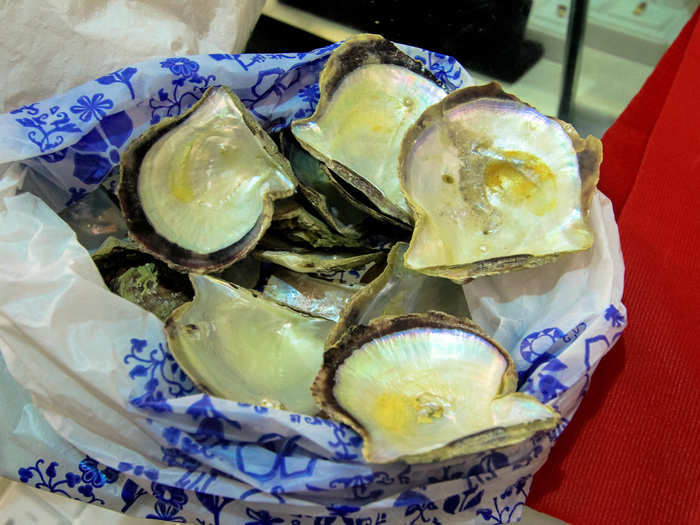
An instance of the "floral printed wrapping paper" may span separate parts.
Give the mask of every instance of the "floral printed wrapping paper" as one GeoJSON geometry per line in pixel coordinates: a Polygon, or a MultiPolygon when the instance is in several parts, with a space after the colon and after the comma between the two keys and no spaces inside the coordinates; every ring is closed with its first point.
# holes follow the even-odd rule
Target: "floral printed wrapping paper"
{"type": "MultiPolygon", "coordinates": [[[[215,398],[199,393],[170,356],[160,320],[108,291],[86,250],[77,241],[74,233],[43,200],[30,193],[15,193],[26,169],[41,174],[54,183],[53,209],[76,202],[104,181],[130,140],[164,117],[176,115],[194,103],[210,85],[230,86],[270,132],[311,114],[320,96],[315,82],[334,45],[307,53],[255,55],[205,55],[148,61],[125,67],[59,96],[0,115],[0,161],[23,161],[7,165],[0,181],[0,350],[0,395],[4,401],[0,429],[0,474],[55,493],[141,517],[201,524],[333,524],[506,523],[518,520],[532,479],[592,383],[590,378],[599,360],[612,347],[627,323],[621,299],[624,270],[616,224],[608,198],[597,193],[591,217],[597,241],[589,252],[564,256],[548,266],[473,281],[464,288],[474,319],[508,349],[517,364],[520,389],[553,406],[562,416],[560,427],[514,446],[429,465],[365,464],[361,454],[361,439],[350,428],[327,420],[215,398]]],[[[454,89],[474,82],[453,58],[407,46],[401,47],[454,89]]]]}

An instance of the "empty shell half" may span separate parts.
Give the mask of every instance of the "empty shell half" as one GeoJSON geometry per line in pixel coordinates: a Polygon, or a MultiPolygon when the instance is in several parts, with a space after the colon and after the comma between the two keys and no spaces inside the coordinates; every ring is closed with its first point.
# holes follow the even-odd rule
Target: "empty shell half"
{"type": "Polygon", "coordinates": [[[507,352],[470,321],[437,312],[380,318],[365,326],[358,326],[352,329],[324,354],[324,365],[313,385],[314,396],[326,413],[354,428],[364,439],[363,454],[368,462],[381,463],[402,460],[412,463],[430,462],[516,443],[540,430],[553,428],[558,420],[558,413],[529,396],[515,392],[516,378],[513,362],[507,352]]]}
{"type": "Polygon", "coordinates": [[[166,333],[170,350],[180,366],[196,385],[212,395],[237,401],[270,406],[310,415],[319,412],[309,389],[321,365],[325,339],[333,323],[327,320],[305,315],[247,290],[204,275],[190,274],[195,293],[194,301],[176,309],[166,323],[166,333]]]}
{"type": "Polygon", "coordinates": [[[366,325],[373,319],[384,316],[396,316],[437,310],[460,317],[469,317],[468,307],[462,286],[456,284],[449,280],[423,274],[406,268],[403,261],[408,245],[403,242],[396,242],[388,255],[386,266],[382,272],[365,287],[353,295],[336,320],[337,324],[332,328],[327,343],[328,347],[340,338],[351,326],[361,324],[366,325]]]}
{"type": "Polygon", "coordinates": [[[263,294],[278,302],[305,313],[337,322],[341,311],[350,301],[353,295],[365,286],[359,283],[352,285],[329,281],[312,277],[307,274],[295,272],[283,269],[279,269],[269,278],[263,290],[263,294]]]}
{"type": "Polygon", "coordinates": [[[292,132],[303,146],[349,184],[364,193],[380,211],[407,224],[412,223],[409,208],[401,192],[397,174],[397,162],[403,134],[425,109],[445,96],[446,92],[431,73],[419,62],[406,54],[389,41],[378,35],[361,34],[347,40],[333,52],[321,73],[319,83],[320,99],[314,114],[305,119],[292,122],[292,132]]]}
{"type": "Polygon", "coordinates": [[[293,271],[301,273],[319,273],[333,271],[355,269],[367,264],[381,260],[385,256],[385,252],[379,251],[361,254],[345,252],[295,251],[282,250],[259,250],[253,254],[262,261],[273,263],[293,271]]]}
{"type": "Polygon", "coordinates": [[[415,229],[404,261],[408,268],[462,282],[470,278],[545,264],[562,254],[588,249],[593,243],[593,231],[586,222],[602,156],[601,141],[590,136],[583,141],[572,127],[541,114],[516,98],[503,92],[497,83],[458,89],[424,112],[404,136],[399,166],[402,187],[416,218],[415,229]]]}
{"type": "Polygon", "coordinates": [[[234,94],[225,87],[208,90],[198,102],[180,116],[163,120],[132,142],[122,158],[118,195],[130,235],[145,250],[181,271],[206,272],[220,270],[245,256],[255,245],[269,225],[273,211],[273,200],[293,194],[296,184],[289,163],[279,152],[275,144],[234,94]]]}

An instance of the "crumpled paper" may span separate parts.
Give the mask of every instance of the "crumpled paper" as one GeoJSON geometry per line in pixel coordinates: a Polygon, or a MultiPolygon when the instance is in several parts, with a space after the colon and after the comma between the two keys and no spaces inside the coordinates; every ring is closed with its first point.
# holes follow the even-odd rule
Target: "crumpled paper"
{"type": "MultiPolygon", "coordinates": [[[[64,495],[138,516],[181,522],[266,524],[505,523],[519,518],[532,478],[587,391],[594,368],[624,330],[627,315],[621,300],[624,269],[616,226],[609,200],[598,192],[590,215],[596,240],[591,251],[564,256],[549,266],[475,280],[463,288],[475,320],[507,348],[517,365],[520,389],[551,405],[563,415],[560,426],[517,445],[429,465],[366,464],[361,457],[361,440],[350,428],[328,420],[214,398],[198,392],[169,354],[160,320],[107,290],[86,249],[78,243],[74,233],[43,200],[30,193],[13,194],[26,168],[54,182],[58,201],[66,207],[103,183],[129,141],[159,119],[185,110],[211,85],[226,84],[234,90],[268,131],[310,114],[318,100],[317,77],[334,45],[307,53],[264,55],[215,54],[147,61],[115,71],[106,81],[90,82],[69,93],[0,116],[0,149],[24,164],[12,164],[0,181],[0,348],[7,370],[0,366],[1,390],[11,392],[22,386],[31,396],[33,403],[8,409],[14,420],[0,426],[0,441],[20,451],[3,459],[0,474],[64,495]]],[[[469,85],[472,79],[453,58],[406,46],[401,46],[454,88],[469,85]]]]}
{"type": "Polygon", "coordinates": [[[150,58],[197,54],[207,52],[229,53],[242,50],[265,4],[263,0],[111,0],[22,0],[22,2],[0,2],[0,17],[3,21],[3,30],[0,34],[0,48],[7,51],[0,54],[0,113],[64,92],[127,64],[150,58]]]}

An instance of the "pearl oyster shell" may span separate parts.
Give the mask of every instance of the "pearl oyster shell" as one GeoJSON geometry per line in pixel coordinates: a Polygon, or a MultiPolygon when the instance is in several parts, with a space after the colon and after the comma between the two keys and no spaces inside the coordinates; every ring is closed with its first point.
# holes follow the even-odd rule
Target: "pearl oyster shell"
{"type": "Polygon", "coordinates": [[[306,315],[261,296],[254,292],[204,275],[190,274],[195,293],[193,302],[185,304],[173,312],[165,326],[169,348],[179,365],[199,388],[215,396],[242,402],[265,405],[309,415],[317,414],[318,409],[311,395],[310,386],[321,365],[324,341],[333,323],[327,320],[306,315]]]}
{"type": "Polygon", "coordinates": [[[330,333],[326,345],[331,346],[353,325],[367,325],[373,319],[385,316],[396,316],[437,310],[460,317],[469,317],[469,311],[464,292],[461,286],[449,280],[426,275],[406,268],[402,262],[409,244],[400,241],[392,247],[387,258],[387,263],[381,274],[361,290],[354,294],[348,304],[343,309],[330,333]]]}
{"type": "Polygon", "coordinates": [[[351,237],[335,232],[323,221],[312,214],[298,201],[292,198],[275,201],[275,209],[269,231],[275,233],[293,243],[299,243],[314,248],[328,249],[337,248],[354,248],[363,247],[364,241],[357,237],[351,237]]]}
{"type": "Polygon", "coordinates": [[[180,116],[163,120],[132,142],[122,157],[118,194],[130,236],[138,242],[141,248],[179,270],[203,273],[220,270],[242,258],[252,249],[268,227],[273,213],[273,201],[293,194],[296,182],[288,162],[279,152],[275,144],[234,94],[226,87],[210,88],[198,102],[180,116]]]}
{"type": "Polygon", "coordinates": [[[519,442],[539,431],[553,428],[560,418],[553,409],[540,403],[533,397],[515,392],[517,378],[512,360],[506,351],[470,321],[438,312],[379,318],[366,326],[355,326],[324,353],[324,364],[312,387],[315,398],[325,412],[333,418],[354,428],[364,438],[363,455],[368,462],[381,463],[402,460],[412,464],[443,460],[454,456],[478,452],[519,442]]]}
{"type": "Polygon", "coordinates": [[[352,239],[360,239],[366,232],[365,224],[369,216],[364,210],[364,205],[351,198],[333,177],[326,166],[300,146],[289,129],[285,128],[280,134],[279,139],[281,150],[288,159],[299,183],[298,189],[305,199],[328,224],[340,234],[352,239]]]}
{"type": "Polygon", "coordinates": [[[385,256],[385,252],[380,251],[361,254],[345,252],[335,252],[272,250],[259,250],[253,254],[262,261],[273,263],[293,271],[301,273],[314,273],[353,269],[381,259],[385,256]]]}
{"type": "Polygon", "coordinates": [[[292,122],[291,129],[303,147],[324,163],[337,175],[364,194],[382,212],[407,224],[412,223],[409,207],[402,194],[397,176],[397,164],[402,135],[424,110],[447,94],[436,78],[417,61],[405,54],[389,41],[378,35],[363,34],[348,39],[332,53],[321,73],[319,82],[320,98],[314,114],[307,118],[292,122]]]}
{"type": "Polygon", "coordinates": [[[337,322],[343,309],[354,295],[365,286],[360,283],[349,285],[315,278],[305,274],[280,269],[270,276],[263,290],[264,295],[276,301],[313,316],[325,318],[337,322]]]}
{"type": "Polygon", "coordinates": [[[404,261],[408,268],[462,282],[471,278],[541,265],[550,262],[562,254],[589,249],[593,241],[593,233],[586,221],[602,158],[602,148],[599,140],[591,136],[583,141],[572,126],[544,116],[512,95],[506,94],[496,82],[487,85],[464,88],[453,92],[437,104],[427,109],[405,135],[399,162],[401,186],[416,216],[415,229],[404,261]]]}

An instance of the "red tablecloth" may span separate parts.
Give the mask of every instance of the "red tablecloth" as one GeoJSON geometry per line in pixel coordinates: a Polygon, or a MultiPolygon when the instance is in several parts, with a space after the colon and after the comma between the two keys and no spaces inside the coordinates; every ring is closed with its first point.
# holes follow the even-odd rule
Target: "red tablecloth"
{"type": "Polygon", "coordinates": [[[536,476],[527,504],[575,525],[614,524],[700,524],[700,247],[700,27],[697,11],[625,111],[603,137],[604,157],[599,188],[612,199],[617,215],[626,267],[624,300],[630,321],[623,337],[603,360],[592,379],[591,387],[576,415],[555,446],[548,462],[536,476]]]}

